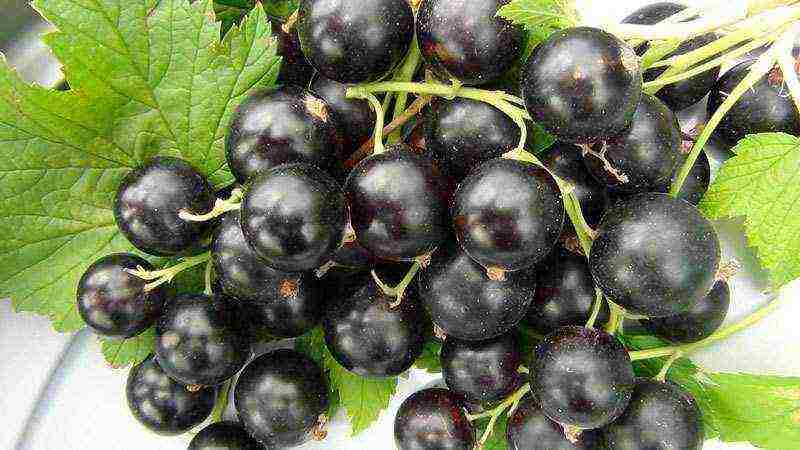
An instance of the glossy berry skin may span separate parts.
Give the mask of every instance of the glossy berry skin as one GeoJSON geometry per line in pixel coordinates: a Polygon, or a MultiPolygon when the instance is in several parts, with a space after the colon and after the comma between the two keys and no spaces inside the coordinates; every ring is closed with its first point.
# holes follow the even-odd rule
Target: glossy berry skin
{"type": "Polygon", "coordinates": [[[699,300],[686,311],[678,315],[644,321],[644,326],[657,336],[677,344],[684,344],[697,342],[708,337],[720,328],[726,317],[730,306],[730,289],[728,283],[724,281],[717,281],[711,291],[699,300]]]}
{"type": "Polygon", "coordinates": [[[264,450],[263,446],[249,436],[246,430],[240,424],[233,422],[217,422],[206,427],[192,439],[187,450],[264,450]]]}
{"type": "Polygon", "coordinates": [[[183,294],[169,300],[163,316],[159,321],[156,328],[156,353],[160,366],[172,378],[186,385],[212,386],[217,385],[229,379],[242,368],[248,356],[249,343],[245,333],[241,326],[241,316],[234,300],[221,294],[216,294],[212,297],[204,294],[183,294]]]}
{"type": "Polygon", "coordinates": [[[398,450],[473,450],[476,442],[474,429],[467,416],[467,412],[456,395],[447,389],[439,388],[430,388],[416,392],[404,401],[397,413],[394,424],[394,438],[398,450]]]}
{"type": "Polygon", "coordinates": [[[702,450],[704,440],[703,433],[702,414],[694,398],[680,387],[670,382],[665,383],[641,378],[637,382],[628,408],[620,418],[602,431],[606,447],[618,450],[702,450]]]}
{"type": "Polygon", "coordinates": [[[280,69],[277,80],[277,83],[281,85],[290,85],[307,88],[315,71],[302,52],[297,31],[295,26],[289,33],[283,28],[284,24],[276,20],[271,20],[272,34],[277,38],[278,46],[277,54],[282,57],[280,69]]]}
{"type": "MultiPolygon", "coordinates": [[[[536,271],[537,285],[533,301],[524,322],[538,333],[546,335],[561,327],[570,325],[581,326],[586,324],[591,315],[596,297],[595,287],[586,257],[566,250],[559,245],[547,259],[538,266],[536,271]]],[[[602,324],[607,322],[609,315],[608,302],[603,302],[595,323],[602,324]]]]}
{"type": "Polygon", "coordinates": [[[346,89],[352,85],[343,84],[318,75],[311,86],[311,90],[328,104],[334,120],[343,142],[340,158],[343,162],[351,154],[364,142],[369,139],[375,125],[375,114],[366,100],[346,98],[346,89]]]}
{"type": "Polygon", "coordinates": [[[625,18],[622,23],[649,25],[654,25],[672,16],[685,9],[687,7],[678,3],[668,2],[657,2],[642,7],[638,9],[625,18]]]}
{"type": "Polygon", "coordinates": [[[534,360],[530,369],[530,380],[532,392],[538,400],[545,415],[556,422],[585,429],[595,429],[611,423],[624,412],[629,402],[634,385],[633,368],[627,351],[617,338],[600,330],[572,326],[560,328],[546,337],[536,348],[534,360]]]}
{"type": "Polygon", "coordinates": [[[497,15],[498,9],[509,2],[506,0],[423,0],[420,5],[416,26],[421,52],[428,65],[443,79],[457,79],[466,84],[483,84],[494,80],[508,70],[520,58],[524,43],[524,34],[523,30],[497,15]]]}
{"type": "Polygon", "coordinates": [[[233,211],[226,214],[214,234],[211,247],[211,254],[216,276],[225,293],[237,299],[244,316],[251,326],[278,337],[296,337],[306,333],[318,324],[322,315],[323,299],[316,279],[308,273],[283,272],[273,269],[257,256],[247,243],[241,230],[238,212],[233,211]]]}
{"type": "Polygon", "coordinates": [[[681,148],[681,131],[676,117],[660,100],[648,94],[643,94],[629,127],[624,131],[596,145],[593,151],[586,154],[584,159],[589,170],[597,179],[611,189],[626,193],[649,192],[670,181],[678,161],[682,159],[681,148]]]}
{"type": "Polygon", "coordinates": [[[506,273],[504,281],[496,281],[489,278],[484,268],[475,262],[455,243],[448,243],[434,253],[429,267],[419,274],[419,293],[425,307],[433,320],[448,336],[462,340],[479,341],[493,338],[504,334],[518,325],[525,315],[534,297],[535,281],[530,270],[506,273]]]}
{"type": "Polygon", "coordinates": [[[467,177],[459,186],[456,192],[452,209],[453,223],[457,239],[466,252],[477,262],[488,269],[501,269],[507,271],[520,270],[534,265],[549,254],[562,232],[565,218],[565,212],[560,192],[553,177],[543,169],[533,164],[504,158],[498,158],[485,163],[467,177]]]}
{"type": "Polygon", "coordinates": [[[448,233],[447,208],[448,190],[442,176],[431,160],[414,152],[403,143],[386,149],[383,153],[373,155],[361,161],[350,173],[345,187],[351,218],[351,222],[359,243],[377,257],[392,260],[409,260],[432,251],[443,242],[448,233]]]}
{"type": "Polygon", "coordinates": [[[695,207],[684,201],[674,199],[665,194],[650,193],[633,196],[614,205],[605,215],[598,230],[598,237],[593,244],[590,256],[591,271],[597,285],[609,299],[631,313],[653,317],[662,317],[678,314],[687,310],[710,291],[714,283],[720,260],[720,245],[717,234],[712,225],[695,207]]]}
{"type": "Polygon", "coordinates": [[[263,172],[285,163],[305,162],[326,170],[331,167],[340,148],[335,123],[329,106],[326,102],[307,90],[294,86],[285,86],[259,90],[251,93],[237,109],[232,118],[225,144],[227,164],[239,183],[244,184],[258,172],[263,172]]]}
{"type": "Polygon", "coordinates": [[[311,270],[325,263],[341,244],[344,234],[347,217],[343,192],[339,185],[329,176],[317,168],[307,164],[287,164],[259,174],[247,186],[247,192],[242,203],[240,221],[246,240],[259,256],[270,266],[278,270],[296,272],[311,270]]]}
{"type": "Polygon", "coordinates": [[[425,111],[424,129],[425,143],[436,159],[442,163],[443,170],[450,176],[458,180],[465,178],[471,171],[490,159],[499,157],[515,148],[519,142],[520,133],[519,128],[510,118],[499,110],[486,103],[464,98],[449,100],[442,98],[436,98],[425,111]]]}
{"type": "MultiPolygon", "coordinates": [[[[586,168],[582,154],[582,150],[574,144],[555,142],[552,146],[539,156],[540,161],[554,174],[572,186],[574,195],[578,198],[582,213],[587,222],[591,226],[597,226],[609,203],[606,187],[595,179],[586,168]]],[[[565,219],[564,232],[574,236],[574,230],[571,221],[565,219]]]]}
{"type": "Polygon", "coordinates": [[[302,51],[315,69],[325,77],[344,83],[358,83],[380,79],[396,67],[406,55],[414,35],[414,14],[409,4],[403,0],[301,0],[297,25],[302,51]]]}
{"type": "Polygon", "coordinates": [[[425,338],[426,322],[415,293],[407,291],[402,303],[393,309],[390,305],[396,298],[387,296],[373,282],[369,282],[348,298],[329,302],[323,325],[326,345],[332,356],[346,369],[361,376],[370,377],[385,377],[396,376],[408,370],[421,353],[425,338]]]}
{"type": "Polygon", "coordinates": [[[114,214],[117,226],[122,233],[136,248],[151,255],[164,256],[183,254],[196,251],[201,238],[209,228],[209,223],[184,221],[178,215],[182,209],[197,214],[207,213],[213,208],[215,200],[214,190],[204,177],[190,165],[181,159],[161,156],[151,159],[147,164],[129,173],[123,180],[118,189],[114,207],[114,214]]]}
{"type": "MultiPolygon", "coordinates": [[[[749,134],[772,132],[783,132],[796,135],[800,132],[800,116],[794,106],[791,95],[787,95],[788,89],[778,68],[774,69],[746,91],[720,122],[714,133],[732,146],[749,134]]],[[[712,115],[747,74],[754,60],[743,62],[733,67],[720,78],[711,93],[708,103],[708,114],[712,115]]]]}
{"type": "Polygon", "coordinates": [[[522,378],[518,370],[522,362],[521,350],[513,332],[493,339],[482,341],[463,341],[453,338],[446,338],[440,355],[443,377],[448,388],[472,404],[491,405],[504,399],[520,386],[522,378]]]}
{"type": "MultiPolygon", "coordinates": [[[[701,152],[683,184],[677,198],[684,200],[693,205],[697,206],[705,195],[710,185],[711,171],[710,162],[705,152],[701,152]]],[[[677,165],[669,184],[661,186],[658,192],[668,192],[678,173],[681,169],[685,159],[683,154],[681,159],[677,165]]]]}
{"type": "Polygon", "coordinates": [[[598,431],[592,430],[582,430],[577,437],[575,442],[571,442],[566,436],[562,426],[554,422],[544,415],[538,403],[532,396],[528,395],[521,402],[513,414],[508,420],[506,432],[506,439],[510,450],[602,450],[601,437],[598,431]]]}
{"type": "Polygon", "coordinates": [[[146,270],[153,270],[152,265],[144,259],[132,254],[119,253],[105,256],[96,261],[86,269],[78,284],[77,291],[77,309],[82,319],[96,334],[113,337],[134,337],[150,327],[161,313],[163,307],[165,293],[162,286],[145,292],[146,281],[127,272],[141,267],[146,270]]]}
{"type": "Polygon", "coordinates": [[[555,32],[548,40],[538,46],[523,68],[521,84],[526,107],[533,119],[561,141],[576,143],[589,143],[611,137],[627,127],[635,111],[642,93],[642,74],[637,55],[628,45],[610,34],[596,28],[578,27],[555,32]]]}
{"type": "Polygon", "coordinates": [[[205,388],[195,392],[190,392],[185,385],[179,383],[168,377],[151,355],[141,363],[131,369],[126,386],[126,393],[127,403],[133,415],[139,422],[150,430],[161,435],[176,435],[181,434],[200,424],[210,415],[215,403],[215,389],[205,388]]]}
{"type": "Polygon", "coordinates": [[[268,448],[298,446],[310,440],[320,415],[326,413],[329,405],[327,382],[326,378],[319,366],[308,357],[293,350],[277,350],[258,357],[248,364],[239,376],[234,391],[234,402],[239,419],[253,438],[268,448]]]}

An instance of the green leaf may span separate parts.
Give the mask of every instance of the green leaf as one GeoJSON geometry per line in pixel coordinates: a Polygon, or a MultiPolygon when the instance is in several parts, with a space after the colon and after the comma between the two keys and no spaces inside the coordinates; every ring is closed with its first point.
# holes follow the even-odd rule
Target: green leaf
{"type": "Polygon", "coordinates": [[[784,133],[766,133],[747,136],[731,150],[737,155],[724,163],[717,177],[710,187],[700,206],[704,214],[711,219],[743,217],[745,232],[749,245],[755,248],[760,263],[769,271],[772,285],[777,288],[784,285],[800,276],[800,236],[797,232],[800,227],[800,139],[784,133]]]}
{"type": "Polygon", "coordinates": [[[554,31],[578,25],[578,15],[573,0],[513,0],[512,2],[504,6],[498,11],[498,15],[526,28],[540,41],[546,40],[554,31]]]}
{"type": "MultiPolygon", "coordinates": [[[[133,250],[131,244],[117,231],[111,209],[117,186],[126,173],[153,155],[168,154],[184,158],[218,185],[233,179],[224,166],[223,140],[230,115],[251,88],[274,84],[280,62],[264,10],[257,7],[240,28],[233,28],[221,42],[210,1],[161,0],[117,1],[39,0],[33,4],[59,31],[44,37],[61,62],[72,90],[63,93],[25,84],[0,55],[0,200],[0,298],[11,297],[15,309],[50,316],[57,331],[75,331],[83,325],[75,309],[75,286],[87,265],[104,254],[133,250]]],[[[135,341],[122,346],[118,354],[128,354],[135,341]]],[[[114,355],[116,350],[106,345],[108,355],[114,355]]]]}
{"type": "Polygon", "coordinates": [[[435,374],[441,373],[442,369],[440,359],[440,355],[442,346],[442,342],[437,339],[431,339],[425,342],[422,353],[415,363],[415,367],[425,370],[430,373],[435,374]]]}
{"type": "MultiPolygon", "coordinates": [[[[481,450],[505,450],[509,449],[506,437],[507,420],[508,420],[507,412],[503,412],[496,421],[491,435],[487,440],[481,450]]],[[[488,418],[477,420],[476,427],[476,439],[480,439],[483,434],[490,419],[488,418]]]]}
{"type": "Polygon", "coordinates": [[[266,0],[263,5],[267,15],[274,19],[283,20],[287,18],[299,8],[300,0],[266,0]]]}
{"type": "MultiPolygon", "coordinates": [[[[680,385],[693,394],[702,411],[707,439],[717,437],[724,442],[749,442],[758,447],[768,450],[782,450],[793,448],[800,439],[800,378],[728,373],[713,373],[705,371],[685,358],[680,358],[669,370],[668,379],[680,385]]],[[[647,336],[624,336],[627,347],[636,349],[659,347],[665,345],[659,339],[647,336]]],[[[651,377],[658,374],[664,362],[662,358],[634,362],[637,375],[651,377]]]]}
{"type": "Polygon", "coordinates": [[[135,365],[141,362],[154,351],[155,335],[155,331],[153,327],[138,336],[120,340],[100,337],[101,350],[108,364],[113,368],[123,368],[131,365],[135,365]]]}

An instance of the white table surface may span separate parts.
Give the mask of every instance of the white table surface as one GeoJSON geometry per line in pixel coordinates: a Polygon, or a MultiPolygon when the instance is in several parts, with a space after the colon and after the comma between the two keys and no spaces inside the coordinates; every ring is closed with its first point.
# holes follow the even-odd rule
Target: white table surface
{"type": "MultiPolygon", "coordinates": [[[[124,390],[127,370],[113,370],[104,363],[97,340],[87,329],[69,336],[55,333],[47,320],[33,315],[12,313],[8,301],[0,301],[0,446],[0,450],[184,450],[190,437],[162,437],[149,433],[132,418],[125,403],[124,390]]],[[[800,286],[788,291],[779,310],[763,322],[728,340],[693,355],[694,360],[710,370],[800,376],[800,328],[796,325],[800,312],[800,286]]],[[[349,428],[341,414],[332,422],[328,439],[322,443],[307,444],[300,449],[352,450],[393,448],[391,429],[394,414],[404,398],[437,378],[414,369],[407,380],[401,380],[398,391],[389,408],[371,428],[356,438],[348,438],[349,428]]],[[[740,227],[732,223],[718,223],[717,227],[723,239],[725,259],[735,258],[744,264],[744,270],[731,281],[733,298],[729,321],[743,317],[763,303],[764,276],[757,270],[752,254],[744,243],[740,227]]],[[[648,0],[596,0],[579,2],[580,8],[592,23],[622,18],[648,0]]],[[[21,72],[31,79],[46,85],[54,80],[57,72],[36,70],[42,63],[38,58],[20,64],[21,72]]],[[[710,441],[704,450],[741,450],[754,448],[746,444],[726,444],[710,441]]],[[[24,46],[35,47],[40,44],[29,40],[24,46]]]]}

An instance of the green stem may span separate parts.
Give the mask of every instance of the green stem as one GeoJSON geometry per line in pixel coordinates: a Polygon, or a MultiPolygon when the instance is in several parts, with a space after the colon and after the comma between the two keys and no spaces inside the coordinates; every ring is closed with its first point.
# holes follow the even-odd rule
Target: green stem
{"type": "Polygon", "coordinates": [[[499,417],[508,409],[508,415],[510,416],[523,397],[530,391],[530,387],[529,383],[526,383],[514,393],[493,409],[476,416],[467,416],[472,422],[481,418],[489,417],[490,419],[480,439],[476,445],[476,448],[482,448],[491,436],[496,423],[499,417]]]}
{"type": "Polygon", "coordinates": [[[744,93],[749,89],[771,70],[774,60],[773,55],[771,51],[767,51],[752,65],[749,72],[744,78],[731,92],[710,119],[697,139],[691,151],[677,175],[670,189],[670,195],[674,197],[678,196],[685,181],[692,169],[700,153],[716,128],[727,113],[744,93]]]}
{"type": "Polygon", "coordinates": [[[632,361],[671,356],[677,353],[686,354],[690,354],[698,350],[725,339],[756,324],[775,311],[780,304],[779,297],[775,296],[770,299],[768,303],[740,321],[727,327],[720,329],[707,338],[695,343],[629,352],[632,361]]]}
{"type": "Polygon", "coordinates": [[[147,271],[142,266],[138,267],[134,270],[126,269],[128,273],[144,280],[152,282],[145,285],[145,291],[149,291],[163,284],[171,282],[176,275],[183,271],[209,261],[210,257],[210,252],[206,252],[199,255],[184,258],[181,262],[173,266],[164,269],[152,271],[147,271]]]}
{"type": "Polygon", "coordinates": [[[395,295],[397,300],[390,306],[394,307],[398,306],[403,300],[404,295],[406,290],[422,267],[422,263],[418,261],[415,261],[411,268],[410,268],[405,276],[398,285],[394,287],[395,295]]]}
{"type": "Polygon", "coordinates": [[[376,122],[374,130],[374,135],[373,139],[374,141],[373,154],[380,154],[384,152],[385,148],[383,142],[384,114],[384,110],[379,100],[371,93],[364,93],[362,97],[358,97],[365,99],[370,102],[371,105],[376,114],[376,122]]]}
{"type": "Polygon", "coordinates": [[[623,312],[620,307],[613,303],[609,301],[610,316],[605,328],[605,331],[610,334],[616,334],[620,327],[623,321],[624,317],[623,312]]]}
{"type": "Polygon", "coordinates": [[[242,189],[236,188],[231,192],[231,196],[227,199],[217,199],[214,206],[211,211],[203,214],[197,214],[183,209],[178,212],[178,217],[185,221],[196,222],[204,222],[212,220],[230,211],[236,210],[240,209],[244,193],[242,189]]]}
{"type": "Polygon", "coordinates": [[[592,312],[586,324],[586,328],[594,328],[596,321],[604,301],[604,297],[599,289],[595,288],[595,300],[594,300],[592,312]]]}
{"type": "MultiPolygon", "coordinates": [[[[421,53],[416,39],[414,39],[410,49],[403,63],[395,73],[393,80],[405,82],[411,81],[414,75],[418,69],[421,63],[421,53]]],[[[401,116],[405,110],[408,99],[408,93],[404,92],[397,93],[394,107],[394,111],[392,117],[396,118],[401,116]]],[[[398,128],[388,136],[388,143],[393,144],[399,142],[402,138],[402,129],[398,128]]]]}
{"type": "Polygon", "coordinates": [[[676,351],[664,364],[660,372],[656,375],[655,380],[663,382],[665,381],[668,373],[673,364],[682,356],[682,352],[676,351]]]}
{"type": "Polygon", "coordinates": [[[212,280],[213,264],[212,259],[209,259],[206,263],[205,271],[204,275],[205,287],[205,294],[210,296],[213,295],[212,280]]]}
{"type": "Polygon", "coordinates": [[[230,391],[232,384],[231,380],[227,380],[219,389],[215,405],[211,415],[211,419],[212,423],[214,423],[222,421],[229,402],[230,391]]]}

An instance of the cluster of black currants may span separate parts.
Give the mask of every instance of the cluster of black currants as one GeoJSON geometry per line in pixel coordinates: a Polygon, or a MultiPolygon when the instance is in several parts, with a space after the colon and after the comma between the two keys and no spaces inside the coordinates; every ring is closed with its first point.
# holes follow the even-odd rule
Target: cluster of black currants
{"type": "MultiPolygon", "coordinates": [[[[713,227],[694,207],[709,185],[709,160],[701,158],[677,199],[665,194],[684,158],[681,131],[673,111],[694,104],[715,88],[717,75],[690,79],[652,96],[642,92],[643,75],[636,50],[602,30],[578,27],[557,32],[537,48],[521,73],[521,91],[528,114],[559,140],[534,164],[515,151],[521,133],[513,120],[489,104],[466,98],[436,98],[416,120],[423,138],[382,147],[350,168],[343,162],[368,139],[375,118],[369,101],[346,98],[348,84],[379,80],[397,68],[416,36],[425,65],[435,77],[473,85],[493,83],[521,57],[524,32],[495,15],[503,0],[422,0],[416,15],[405,0],[301,0],[294,31],[279,27],[285,60],[280,86],[252,92],[233,115],[225,145],[227,166],[238,183],[218,193],[196,169],[176,157],[156,157],[127,175],[118,190],[114,211],[118,228],[138,250],[150,255],[182,258],[178,265],[158,270],[140,256],[119,253],[102,258],[89,267],[78,285],[78,310],[96,333],[121,339],[138,335],[155,324],[156,353],[132,369],[127,386],[128,403],[136,418],[156,433],[180,434],[205,421],[214,407],[217,389],[235,378],[234,401],[240,424],[224,422],[209,426],[194,439],[190,449],[289,447],[323,436],[329,400],[326,374],[313,360],[293,350],[278,350],[254,357],[252,347],[259,337],[295,338],[322,324],[327,350],[346,369],[365,377],[394,377],[410,369],[432,334],[445,339],[441,359],[447,389],[426,389],[406,399],[395,420],[395,439],[400,449],[470,449],[486,440],[475,436],[474,421],[509,410],[507,438],[512,449],[699,449],[703,438],[699,410],[690,395],[674,384],[635,378],[628,351],[614,335],[615,307],[637,316],[658,336],[676,343],[696,342],[712,334],[722,323],[730,300],[727,285],[719,277],[720,245],[713,227]],[[206,291],[174,295],[166,285],[181,269],[207,264],[206,291]],[[517,335],[522,328],[544,336],[533,355],[523,355],[517,335]],[[577,200],[586,222],[574,225],[566,219],[565,186],[577,200]],[[575,243],[578,230],[595,238],[588,256],[575,243]],[[594,326],[610,322],[609,333],[594,326]]],[[[635,13],[630,20],[654,24],[678,11],[663,4],[635,13]]],[[[706,42],[702,36],[675,51],[684,53],[706,42]]]]}

